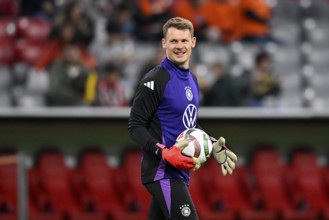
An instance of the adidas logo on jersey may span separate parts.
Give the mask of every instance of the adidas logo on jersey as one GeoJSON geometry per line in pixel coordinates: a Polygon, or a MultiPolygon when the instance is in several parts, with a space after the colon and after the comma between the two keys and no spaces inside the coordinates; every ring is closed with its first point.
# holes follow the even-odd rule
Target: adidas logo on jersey
{"type": "Polygon", "coordinates": [[[152,81],[144,83],[144,85],[151,89],[152,90],[154,90],[154,81],[152,81]]]}

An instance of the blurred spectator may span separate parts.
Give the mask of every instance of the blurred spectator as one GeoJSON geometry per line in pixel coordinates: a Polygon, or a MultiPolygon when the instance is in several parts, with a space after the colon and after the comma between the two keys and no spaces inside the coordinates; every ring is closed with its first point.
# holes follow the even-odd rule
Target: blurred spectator
{"type": "Polygon", "coordinates": [[[137,2],[142,13],[146,16],[151,16],[155,15],[166,14],[171,5],[171,1],[167,0],[137,0],[137,2]]]}
{"type": "Polygon", "coordinates": [[[177,0],[172,2],[172,12],[173,16],[176,16],[188,19],[192,22],[195,29],[195,34],[198,40],[202,40],[205,38],[204,33],[207,26],[205,19],[200,9],[204,7],[202,6],[205,5],[206,1],[202,0],[177,0]]]}
{"type": "Polygon", "coordinates": [[[85,46],[88,46],[91,41],[93,40],[94,34],[93,23],[91,19],[85,12],[81,5],[78,1],[72,1],[65,5],[64,6],[63,10],[59,12],[55,19],[54,28],[54,34],[55,34],[61,31],[63,25],[67,23],[71,23],[73,25],[74,29],[74,37],[75,35],[77,41],[85,46]]]}
{"type": "Polygon", "coordinates": [[[140,69],[138,76],[138,78],[136,82],[138,82],[143,78],[145,74],[149,72],[149,71],[160,63],[162,62],[162,61],[166,56],[165,50],[162,49],[164,48],[158,48],[155,52],[154,56],[153,56],[147,61],[145,63],[140,69]]]}
{"type": "Polygon", "coordinates": [[[240,26],[237,22],[237,18],[239,11],[239,1],[235,0],[207,0],[200,9],[200,12],[203,16],[208,27],[207,39],[218,40],[224,43],[229,43],[237,39],[234,36],[235,29],[240,28],[240,26]]]}
{"type": "MultiPolygon", "coordinates": [[[[106,18],[111,17],[114,12],[116,3],[118,1],[112,0],[80,0],[81,3],[86,10],[85,11],[92,20],[95,21],[100,18],[106,18]]],[[[128,0],[124,0],[126,1],[128,0]]]]}
{"type": "Polygon", "coordinates": [[[56,13],[56,9],[57,9],[54,3],[54,0],[30,0],[28,1],[21,1],[20,3],[21,11],[21,15],[26,16],[32,16],[46,19],[52,22],[56,13]]]}
{"type": "Polygon", "coordinates": [[[51,21],[53,21],[56,13],[56,6],[54,4],[54,0],[41,0],[40,3],[40,10],[36,11],[34,14],[34,16],[38,18],[42,18],[51,21]]]}
{"type": "Polygon", "coordinates": [[[137,0],[137,9],[135,14],[136,26],[137,26],[135,34],[138,39],[143,41],[147,40],[151,41],[155,41],[163,37],[162,29],[162,25],[164,24],[166,20],[172,17],[171,12],[172,0],[137,0]]]}
{"type": "Polygon", "coordinates": [[[255,62],[255,67],[252,71],[250,76],[251,88],[251,93],[252,97],[251,104],[253,106],[264,106],[265,104],[264,102],[266,98],[279,96],[280,92],[280,87],[279,80],[272,74],[271,69],[271,61],[269,55],[265,52],[261,52],[256,55],[255,62]]]}
{"type": "Polygon", "coordinates": [[[7,66],[3,65],[0,64],[0,73],[1,71],[0,78],[0,107],[5,106],[11,106],[12,104],[12,100],[10,88],[12,84],[12,79],[10,70],[7,66]]]}
{"type": "Polygon", "coordinates": [[[121,78],[119,70],[115,65],[112,64],[108,64],[103,67],[103,73],[100,79],[99,80],[97,87],[97,104],[102,105],[100,106],[118,107],[128,106],[128,101],[124,85],[122,81],[121,82],[121,78]]]}
{"type": "Polygon", "coordinates": [[[106,29],[106,38],[102,41],[95,41],[91,46],[90,50],[91,54],[95,56],[99,64],[99,66],[103,66],[109,62],[114,63],[121,69],[124,70],[128,63],[133,59],[134,55],[134,49],[135,47],[134,42],[131,38],[122,36],[121,27],[117,22],[111,20],[107,22],[106,29]]]}
{"type": "Polygon", "coordinates": [[[135,30],[135,22],[133,16],[132,10],[131,9],[128,5],[128,4],[124,2],[116,6],[116,9],[114,15],[115,18],[114,21],[117,22],[120,27],[121,33],[124,37],[132,37],[133,34],[135,30]]]}
{"type": "MultiPolygon", "coordinates": [[[[42,71],[48,69],[51,65],[54,62],[58,59],[59,59],[62,53],[63,48],[70,44],[75,43],[77,42],[76,37],[77,37],[74,32],[74,25],[71,23],[65,23],[60,29],[59,35],[60,36],[51,38],[44,52],[44,53],[36,63],[35,67],[38,71],[42,71]]],[[[91,68],[95,68],[97,63],[95,58],[90,55],[84,46],[80,45],[82,59],[84,64],[88,67],[91,68]]]]}
{"type": "Polygon", "coordinates": [[[197,30],[196,33],[200,32],[201,28],[201,39],[220,41],[224,43],[228,43],[241,40],[262,42],[272,40],[269,35],[268,24],[271,17],[271,9],[265,0],[178,0],[173,2],[172,13],[176,16],[184,17],[190,19],[194,24],[197,30]]]}
{"type": "Polygon", "coordinates": [[[265,43],[271,40],[269,33],[269,22],[271,18],[271,9],[269,5],[266,0],[240,0],[239,7],[239,16],[237,16],[238,21],[238,25],[235,30],[235,38],[244,40],[249,41],[261,43],[265,43]]]}
{"type": "Polygon", "coordinates": [[[220,63],[214,63],[211,67],[211,80],[209,84],[204,87],[204,93],[203,104],[206,106],[238,106],[242,105],[242,102],[237,86],[231,76],[227,74],[222,64],[220,63]]]}
{"type": "Polygon", "coordinates": [[[49,71],[49,85],[50,85],[48,97],[50,106],[76,106],[84,104],[85,85],[86,85],[88,75],[90,71],[83,63],[81,57],[81,52],[79,46],[74,44],[66,46],[63,50],[63,55],[61,59],[55,62],[51,69],[49,71]]]}

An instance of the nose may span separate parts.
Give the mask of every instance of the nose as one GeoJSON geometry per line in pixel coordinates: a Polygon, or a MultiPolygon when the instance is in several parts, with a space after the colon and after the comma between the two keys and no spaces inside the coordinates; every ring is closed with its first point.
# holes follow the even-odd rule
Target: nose
{"type": "Polygon", "coordinates": [[[182,48],[183,46],[182,42],[180,41],[178,41],[176,45],[176,48],[182,48]]]}

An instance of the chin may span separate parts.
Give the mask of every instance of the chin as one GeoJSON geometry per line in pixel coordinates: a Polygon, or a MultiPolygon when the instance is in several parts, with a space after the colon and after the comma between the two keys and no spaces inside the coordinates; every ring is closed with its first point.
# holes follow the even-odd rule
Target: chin
{"type": "Polygon", "coordinates": [[[187,58],[183,57],[184,58],[174,58],[173,61],[178,64],[183,64],[187,62],[187,58]]]}
{"type": "Polygon", "coordinates": [[[175,63],[179,66],[184,66],[186,62],[186,60],[181,61],[183,60],[177,60],[177,59],[173,61],[175,63]]]}

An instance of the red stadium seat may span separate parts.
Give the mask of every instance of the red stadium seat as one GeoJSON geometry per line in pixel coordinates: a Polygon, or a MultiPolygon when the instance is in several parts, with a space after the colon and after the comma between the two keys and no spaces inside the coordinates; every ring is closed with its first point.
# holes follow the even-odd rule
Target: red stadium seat
{"type": "Polygon", "coordinates": [[[63,220],[63,216],[61,214],[57,213],[34,213],[29,216],[29,220],[63,220]]]}
{"type": "Polygon", "coordinates": [[[13,17],[18,15],[19,13],[19,1],[17,0],[1,0],[0,3],[0,12],[2,16],[9,16],[13,17]]]}
{"type": "Polygon", "coordinates": [[[294,171],[295,172],[308,175],[306,174],[317,172],[320,170],[320,166],[318,164],[318,160],[316,155],[313,151],[309,150],[301,150],[293,153],[291,161],[291,166],[294,171]]]}
{"type": "MultiPolygon", "coordinates": [[[[72,180],[72,170],[68,169],[65,164],[63,155],[58,152],[49,151],[51,152],[45,152],[40,155],[37,163],[36,170],[41,182],[39,186],[43,188],[45,195],[41,194],[38,196],[45,196],[49,201],[49,205],[48,210],[38,210],[31,214],[35,218],[42,219],[42,216],[48,217],[44,219],[52,218],[56,219],[57,216],[60,215],[66,216],[68,220],[106,220],[106,214],[102,212],[93,212],[87,213],[82,204],[78,201],[78,197],[74,194],[75,190],[73,189],[72,180]],[[57,215],[46,215],[45,211],[52,213],[57,215]]],[[[30,175],[33,176],[33,171],[30,175]]]]}
{"type": "Polygon", "coordinates": [[[189,191],[193,200],[193,202],[196,208],[198,215],[200,219],[215,220],[231,220],[235,219],[235,217],[234,213],[225,211],[223,212],[215,211],[210,208],[205,195],[205,192],[200,182],[201,177],[202,179],[201,171],[196,171],[198,172],[191,172],[190,175],[190,180],[189,191]]]}
{"type": "Polygon", "coordinates": [[[114,220],[142,220],[147,219],[147,212],[137,212],[137,210],[130,210],[128,206],[123,205],[128,203],[124,201],[126,197],[125,195],[130,193],[129,186],[125,185],[123,186],[123,190],[117,185],[122,183],[120,177],[125,176],[121,169],[119,174],[116,169],[110,167],[107,163],[106,157],[103,153],[99,152],[86,152],[80,159],[79,173],[82,175],[85,183],[85,191],[90,192],[92,200],[95,204],[96,210],[100,210],[106,212],[110,214],[110,218],[114,220]]]}
{"type": "Polygon", "coordinates": [[[80,159],[80,165],[78,171],[83,179],[84,187],[81,187],[80,193],[80,194],[84,194],[81,191],[87,191],[91,195],[86,197],[91,197],[89,202],[91,202],[94,209],[104,212],[112,213],[117,212],[124,212],[125,208],[120,200],[119,194],[114,181],[116,177],[115,170],[114,170],[108,166],[106,157],[103,153],[99,152],[88,152],[83,155],[80,159]]]}
{"type": "Polygon", "coordinates": [[[52,24],[49,21],[42,19],[30,17],[20,17],[17,21],[17,37],[25,39],[29,41],[38,42],[38,43],[47,41],[50,34],[52,28],[52,24]]]}
{"type": "MultiPolygon", "coordinates": [[[[249,203],[248,205],[244,199],[244,195],[243,188],[239,186],[239,182],[236,174],[231,176],[230,175],[223,177],[221,173],[220,167],[216,161],[211,157],[207,162],[207,163],[202,166],[197,172],[201,173],[201,184],[207,196],[207,199],[210,205],[213,209],[231,211],[236,211],[234,206],[247,210],[251,207],[249,203]],[[226,192],[222,189],[227,183],[227,188],[226,192]],[[230,200],[235,200],[234,204],[230,204],[230,200]],[[232,189],[239,188],[237,191],[232,189]],[[227,194],[231,194],[231,196],[225,195],[227,194]],[[213,193],[214,191],[219,193],[213,193]],[[232,183],[232,185],[228,183],[232,183]]],[[[236,172],[240,168],[237,168],[236,172]]]]}
{"type": "Polygon", "coordinates": [[[14,57],[15,49],[14,45],[12,41],[7,39],[1,40],[0,38],[0,64],[8,65],[8,66],[12,64],[14,60],[14,57]]]}
{"type": "Polygon", "coordinates": [[[95,213],[70,213],[68,216],[68,220],[106,220],[108,219],[105,213],[99,212],[95,213]]]}
{"type": "Polygon", "coordinates": [[[279,152],[276,149],[272,148],[270,149],[259,149],[254,155],[252,162],[252,170],[255,176],[256,181],[262,196],[262,200],[265,209],[270,210],[276,212],[280,214],[282,219],[315,219],[313,213],[305,212],[298,210],[294,206],[292,196],[289,192],[285,179],[285,170],[287,167],[281,159],[279,152]]]}
{"type": "Polygon", "coordinates": [[[17,165],[15,164],[11,164],[9,165],[4,165],[0,166],[0,206],[3,211],[4,212],[8,214],[17,214],[17,191],[18,187],[17,186],[18,182],[17,171],[17,165]]]}
{"type": "Polygon", "coordinates": [[[36,62],[42,55],[46,46],[45,44],[41,42],[39,43],[35,42],[31,42],[27,40],[17,40],[15,46],[15,61],[18,62],[22,62],[30,65],[34,65],[36,62]]]}
{"type": "Polygon", "coordinates": [[[28,172],[28,176],[29,196],[29,213],[32,217],[32,214],[38,214],[44,212],[49,212],[50,210],[50,201],[46,192],[42,184],[39,173],[36,169],[29,169],[28,172]]]}
{"type": "Polygon", "coordinates": [[[94,171],[98,169],[104,170],[108,170],[112,167],[109,167],[105,153],[102,152],[97,150],[92,150],[84,152],[80,158],[79,165],[80,163],[80,168],[84,170],[85,171],[94,171]]]}
{"type": "Polygon", "coordinates": [[[89,213],[75,212],[71,212],[67,214],[65,214],[48,210],[48,211],[43,210],[38,208],[37,206],[31,198],[30,197],[29,206],[29,219],[32,220],[61,220],[65,219],[70,220],[106,220],[106,215],[105,213],[93,212],[89,213]]]}
{"type": "Polygon", "coordinates": [[[48,197],[50,204],[50,209],[56,212],[62,213],[79,212],[83,212],[82,208],[78,202],[76,197],[73,193],[71,182],[71,171],[65,166],[63,155],[58,152],[46,152],[41,154],[37,163],[37,169],[41,183],[41,187],[43,187],[45,192],[48,197]]]}
{"type": "Polygon", "coordinates": [[[279,153],[276,149],[272,148],[261,148],[257,150],[253,156],[252,161],[252,170],[257,173],[261,174],[274,173],[281,173],[283,164],[284,164],[281,157],[279,153]]]}
{"type": "Polygon", "coordinates": [[[143,220],[147,219],[147,213],[143,212],[116,212],[118,213],[114,213],[111,217],[112,220],[143,220]]]}
{"type": "Polygon", "coordinates": [[[299,200],[297,202],[303,205],[303,208],[311,212],[315,213],[319,216],[329,216],[329,200],[325,183],[324,178],[324,169],[317,162],[317,156],[313,151],[309,150],[301,150],[293,153],[291,160],[290,166],[291,184],[290,188],[296,195],[299,200]]]}
{"type": "Polygon", "coordinates": [[[125,154],[122,165],[120,168],[120,176],[122,183],[118,185],[122,186],[121,191],[125,197],[125,202],[134,210],[143,212],[147,212],[151,199],[150,195],[142,184],[141,181],[141,153],[138,151],[132,151],[125,154]],[[131,190],[127,192],[128,188],[131,190]]]}
{"type": "Polygon", "coordinates": [[[17,214],[7,213],[0,213],[0,220],[17,220],[17,214]]]}
{"type": "Polygon", "coordinates": [[[13,18],[0,17],[0,41],[4,39],[14,40],[16,33],[16,24],[13,18]]]}
{"type": "Polygon", "coordinates": [[[201,178],[204,189],[207,189],[207,197],[209,202],[212,209],[224,211],[231,212],[235,213],[241,219],[275,219],[275,213],[269,210],[256,210],[252,203],[248,198],[247,192],[245,191],[246,187],[242,186],[241,182],[239,178],[245,173],[242,167],[236,167],[234,175],[228,175],[224,177],[221,174],[220,166],[218,164],[215,160],[211,158],[204,167],[200,168],[204,170],[198,171],[196,172],[205,172],[201,178]]]}

